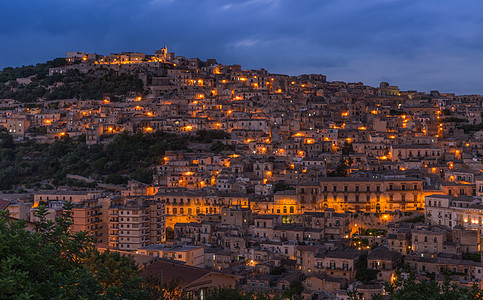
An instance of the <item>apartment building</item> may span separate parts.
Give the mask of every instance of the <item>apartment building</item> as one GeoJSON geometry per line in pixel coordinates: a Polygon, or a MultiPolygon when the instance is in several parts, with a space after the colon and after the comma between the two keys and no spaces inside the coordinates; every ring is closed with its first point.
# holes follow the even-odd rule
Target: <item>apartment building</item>
{"type": "Polygon", "coordinates": [[[201,246],[195,246],[179,245],[172,247],[168,247],[162,244],[152,244],[140,248],[136,250],[136,253],[146,255],[164,258],[179,261],[184,263],[189,266],[202,267],[204,266],[204,248],[201,246]]]}
{"type": "Polygon", "coordinates": [[[164,203],[145,199],[146,198],[139,198],[127,200],[122,204],[112,204],[108,211],[109,221],[108,228],[109,226],[109,247],[115,249],[133,251],[151,244],[158,244],[164,241],[166,237],[165,230],[165,222],[164,203]]]}

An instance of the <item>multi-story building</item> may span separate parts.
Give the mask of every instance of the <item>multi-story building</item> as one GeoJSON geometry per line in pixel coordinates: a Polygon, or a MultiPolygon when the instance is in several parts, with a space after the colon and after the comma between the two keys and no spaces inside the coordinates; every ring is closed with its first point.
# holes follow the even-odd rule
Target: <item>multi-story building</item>
{"type": "Polygon", "coordinates": [[[70,230],[74,233],[85,231],[89,232],[95,239],[98,244],[107,244],[107,225],[103,221],[102,214],[103,210],[102,205],[98,199],[93,200],[87,200],[76,204],[72,210],[73,222],[70,230]]]}
{"type": "Polygon", "coordinates": [[[426,222],[429,224],[435,224],[448,226],[449,228],[453,228],[456,226],[461,226],[466,229],[476,230],[481,234],[483,234],[483,205],[480,196],[460,196],[456,197],[449,195],[431,195],[425,197],[426,206],[425,213],[426,222]]]}
{"type": "Polygon", "coordinates": [[[201,246],[191,246],[181,245],[172,247],[168,247],[164,245],[160,244],[152,244],[137,249],[135,253],[146,255],[170,259],[178,261],[183,262],[187,265],[198,267],[203,267],[204,263],[204,248],[201,246]]]}
{"type": "Polygon", "coordinates": [[[158,244],[164,241],[166,237],[165,228],[165,222],[164,203],[147,199],[141,198],[126,200],[120,204],[112,204],[108,211],[109,218],[109,222],[108,226],[109,230],[109,247],[115,249],[133,251],[142,247],[153,244],[158,244]]]}
{"type": "Polygon", "coordinates": [[[414,210],[424,208],[424,197],[423,183],[421,179],[408,177],[384,178],[330,177],[325,178],[321,178],[319,183],[302,184],[297,186],[297,196],[301,206],[304,211],[328,208],[333,208],[337,211],[341,211],[352,210],[352,211],[363,210],[369,212],[383,212],[387,210],[414,210]]]}

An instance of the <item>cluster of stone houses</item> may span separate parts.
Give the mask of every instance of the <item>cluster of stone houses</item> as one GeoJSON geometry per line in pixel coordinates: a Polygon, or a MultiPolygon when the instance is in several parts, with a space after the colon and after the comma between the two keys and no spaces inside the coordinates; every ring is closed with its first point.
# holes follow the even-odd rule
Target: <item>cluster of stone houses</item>
{"type": "Polygon", "coordinates": [[[39,204],[47,205],[50,219],[55,220],[67,200],[75,203],[73,231],[89,231],[96,239],[98,247],[128,253],[143,262],[145,272],[162,276],[172,271],[184,275],[184,290],[195,298],[202,298],[207,288],[219,285],[238,286],[246,290],[281,293],[295,281],[303,283],[305,299],[348,299],[347,289],[355,289],[365,298],[384,293],[383,283],[412,270],[421,279],[433,274],[442,282],[444,274],[459,285],[480,284],[482,272],[480,237],[483,232],[483,187],[482,166],[483,132],[477,130],[482,121],[483,97],[476,95],[458,96],[451,93],[404,91],[385,83],[375,88],[359,83],[330,82],[322,75],[290,76],[270,73],[265,70],[244,70],[238,65],[222,65],[212,59],[204,61],[175,56],[164,48],[151,55],[128,52],[106,56],[76,52],[68,53],[66,60],[78,63],[50,70],[52,75],[76,68],[83,72],[99,68],[110,68],[118,72],[136,72],[144,81],[146,93],[142,95],[126,95],[126,101],[114,102],[108,99],[44,101],[42,107],[28,108],[9,100],[0,100],[0,123],[20,142],[26,140],[51,143],[65,135],[72,137],[86,135],[86,144],[107,143],[119,133],[167,131],[187,136],[199,130],[223,130],[230,136],[217,141],[234,150],[215,152],[200,144],[190,145],[189,151],[168,151],[160,154],[151,185],[132,181],[123,189],[73,190],[67,187],[18,195],[0,194],[0,207],[8,209],[12,218],[36,222],[35,212],[39,204]],[[364,271],[376,274],[372,280],[363,283],[360,276],[364,271]],[[202,278],[210,278],[214,284],[204,285],[202,278]]]}

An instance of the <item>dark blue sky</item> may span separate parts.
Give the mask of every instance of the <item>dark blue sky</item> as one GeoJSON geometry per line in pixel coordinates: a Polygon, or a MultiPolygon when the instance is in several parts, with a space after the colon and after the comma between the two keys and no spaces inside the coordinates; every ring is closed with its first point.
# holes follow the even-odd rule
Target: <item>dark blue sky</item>
{"type": "Polygon", "coordinates": [[[0,67],[25,65],[65,56],[65,51],[82,51],[108,54],[112,52],[133,51],[152,53],[166,44],[168,50],[187,57],[214,58],[225,64],[241,64],[243,68],[264,68],[271,72],[288,74],[319,73],[327,75],[329,80],[360,81],[373,86],[387,80],[403,89],[416,89],[422,91],[437,89],[441,92],[455,92],[459,94],[483,93],[483,1],[479,0],[275,0],[118,0],[2,0],[0,12],[0,67]]]}

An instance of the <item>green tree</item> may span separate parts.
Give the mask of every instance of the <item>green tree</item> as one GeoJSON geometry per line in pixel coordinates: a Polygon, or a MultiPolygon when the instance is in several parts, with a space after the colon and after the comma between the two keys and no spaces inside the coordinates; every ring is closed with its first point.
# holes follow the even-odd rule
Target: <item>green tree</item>
{"type": "Polygon", "coordinates": [[[353,161],[351,157],[346,158],[342,157],[341,157],[337,166],[335,170],[331,172],[328,173],[328,176],[331,177],[346,177],[349,175],[348,172],[350,166],[352,165],[353,161]]]}
{"type": "Polygon", "coordinates": [[[347,141],[345,141],[341,149],[342,153],[342,155],[349,155],[355,153],[355,150],[353,149],[353,145],[347,141]]]}
{"type": "MultiPolygon", "coordinates": [[[[379,270],[368,269],[367,266],[367,253],[362,253],[358,261],[357,266],[356,279],[366,284],[372,281],[377,279],[377,275],[379,272],[379,270]]],[[[367,239],[366,242],[368,242],[367,239]]]]}
{"type": "Polygon", "coordinates": [[[283,298],[294,299],[292,300],[298,299],[302,299],[301,293],[302,293],[304,289],[302,283],[298,281],[293,281],[292,283],[291,281],[289,288],[285,290],[283,294],[282,295],[283,298]]]}
{"type": "Polygon", "coordinates": [[[434,280],[424,280],[417,282],[413,273],[406,281],[398,279],[392,283],[386,283],[385,288],[388,297],[384,299],[397,300],[416,299],[439,300],[451,299],[454,300],[479,299],[483,299],[483,292],[476,284],[469,288],[457,286],[456,284],[451,284],[449,277],[446,277],[441,287],[438,282],[434,280]]]}
{"type": "Polygon", "coordinates": [[[132,260],[117,253],[105,252],[101,254],[94,248],[93,239],[87,232],[71,233],[70,228],[73,223],[72,214],[72,203],[67,203],[63,211],[56,221],[47,220],[47,208],[40,204],[35,214],[39,221],[34,232],[27,231],[24,221],[8,219],[8,212],[0,212],[0,299],[142,299],[146,297],[146,290],[142,278],[139,274],[137,268],[132,260]]]}

